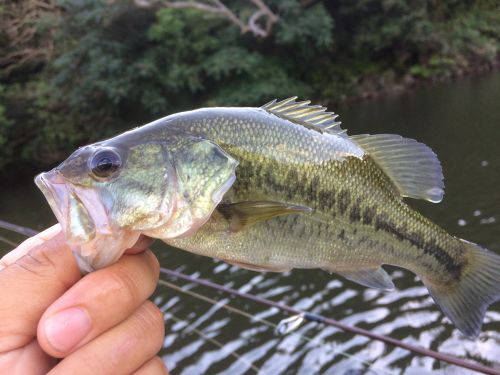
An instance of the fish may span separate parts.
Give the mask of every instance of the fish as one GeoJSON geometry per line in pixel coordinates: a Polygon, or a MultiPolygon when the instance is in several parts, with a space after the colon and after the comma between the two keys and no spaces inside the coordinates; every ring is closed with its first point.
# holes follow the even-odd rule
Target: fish
{"type": "Polygon", "coordinates": [[[142,235],[161,240],[170,245],[199,255],[211,257],[254,271],[285,272],[296,268],[325,270],[367,287],[390,291],[395,287],[383,264],[406,268],[419,277],[440,309],[466,337],[478,337],[487,307],[500,299],[500,256],[475,244],[453,236],[406,204],[405,198],[421,199],[436,203],[443,199],[444,187],[442,167],[435,153],[427,146],[415,140],[392,134],[369,134],[349,135],[341,127],[336,114],[319,105],[292,97],[281,101],[274,100],[260,107],[222,107],[204,108],[173,114],[106,140],[79,148],[57,167],[36,177],[35,182],[45,196],[59,222],[83,273],[111,265],[142,235]]]}

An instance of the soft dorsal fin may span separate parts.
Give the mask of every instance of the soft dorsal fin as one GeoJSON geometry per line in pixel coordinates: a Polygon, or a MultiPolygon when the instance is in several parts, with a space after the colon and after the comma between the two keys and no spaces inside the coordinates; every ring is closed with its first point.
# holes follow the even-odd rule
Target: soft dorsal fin
{"type": "Polygon", "coordinates": [[[341,129],[340,126],[341,122],[335,120],[339,116],[332,112],[326,112],[327,108],[323,107],[320,105],[311,105],[309,100],[300,102],[296,101],[297,97],[295,96],[278,102],[276,99],[262,106],[261,108],[274,115],[292,122],[317,131],[321,133],[338,134],[344,135],[345,130],[341,129]]]}
{"type": "Polygon", "coordinates": [[[398,189],[402,196],[426,200],[436,203],[442,200],[444,193],[443,173],[440,163],[435,153],[427,146],[412,139],[390,134],[368,135],[354,135],[350,137],[363,148],[375,161],[391,179],[398,189]]]}
{"type": "Polygon", "coordinates": [[[236,232],[247,226],[279,216],[291,214],[295,214],[311,212],[311,208],[302,206],[270,201],[245,201],[241,202],[228,204],[220,204],[216,209],[229,220],[229,231],[236,232]]]}

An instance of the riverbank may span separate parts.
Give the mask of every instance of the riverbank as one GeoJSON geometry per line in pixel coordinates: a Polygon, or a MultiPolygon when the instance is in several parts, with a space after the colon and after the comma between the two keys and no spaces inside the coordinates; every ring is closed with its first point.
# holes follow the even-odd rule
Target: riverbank
{"type": "Polygon", "coordinates": [[[471,66],[461,69],[453,70],[444,75],[429,77],[417,77],[407,74],[391,83],[384,82],[376,77],[370,77],[364,78],[357,89],[361,93],[344,99],[343,102],[350,103],[377,99],[384,96],[393,96],[402,95],[416,89],[423,87],[429,87],[470,77],[476,77],[481,78],[499,70],[500,66],[500,57],[493,63],[484,63],[477,66],[471,66]]]}
{"type": "MultiPolygon", "coordinates": [[[[46,168],[56,163],[77,147],[112,135],[171,113],[207,106],[259,106],[274,98],[284,98],[295,95],[335,109],[337,104],[401,93],[431,82],[441,81],[497,66],[500,54],[500,14],[494,1],[419,2],[404,0],[394,2],[366,1],[263,1],[277,17],[265,34],[256,35],[246,28],[240,29],[227,17],[192,8],[174,9],[165,4],[147,7],[138,6],[136,1],[66,1],[46,0],[41,2],[8,3],[0,12],[0,18],[6,26],[0,33],[0,47],[3,53],[0,59],[0,173],[19,169],[19,165],[33,165],[37,168],[46,168]],[[28,35],[20,41],[18,35],[28,35]]],[[[229,8],[244,24],[256,10],[253,2],[243,2],[238,6],[228,1],[229,8]]]]}

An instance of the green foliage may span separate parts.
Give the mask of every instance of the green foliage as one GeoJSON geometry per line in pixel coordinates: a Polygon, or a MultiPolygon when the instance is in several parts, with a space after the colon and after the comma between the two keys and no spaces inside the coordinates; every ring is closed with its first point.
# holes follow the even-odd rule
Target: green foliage
{"type": "MultiPolygon", "coordinates": [[[[279,18],[270,36],[264,39],[240,32],[239,28],[226,19],[194,9],[169,9],[137,8],[131,0],[110,2],[105,0],[59,0],[60,14],[46,14],[39,21],[39,33],[58,26],[52,41],[55,47],[53,58],[42,67],[4,76],[0,82],[0,170],[13,161],[24,161],[43,166],[57,162],[76,147],[176,111],[203,106],[228,105],[259,105],[271,99],[296,95],[331,103],[348,98],[363,96],[388,88],[411,76],[417,79],[440,79],[497,62],[500,55],[500,16],[494,1],[455,0],[446,2],[401,0],[344,0],[303,2],[296,0],[269,0],[265,1],[279,18]]],[[[255,10],[251,2],[224,1],[239,17],[249,17],[255,10]]]]}
{"type": "Polygon", "coordinates": [[[279,8],[282,19],[277,28],[275,38],[276,44],[290,47],[293,49],[301,49],[300,54],[305,57],[314,56],[311,52],[315,52],[319,50],[328,49],[333,46],[334,41],[333,34],[333,19],[328,13],[322,4],[317,4],[305,12],[296,0],[277,1],[276,4],[279,8]]]}
{"type": "Polygon", "coordinates": [[[2,100],[4,95],[5,88],[0,84],[0,170],[5,166],[6,161],[10,159],[12,155],[12,151],[9,142],[10,136],[9,132],[12,125],[12,121],[6,117],[6,110],[2,100]]]}
{"type": "Polygon", "coordinates": [[[408,73],[417,77],[429,79],[450,76],[463,70],[473,69],[478,64],[494,64],[498,60],[500,41],[500,14],[496,2],[471,2],[458,0],[443,2],[395,0],[364,0],[353,2],[346,0],[335,3],[336,7],[330,10],[336,15],[335,21],[341,34],[338,37],[340,47],[353,51],[355,57],[365,56],[368,50],[371,61],[382,61],[401,76],[408,73]]]}

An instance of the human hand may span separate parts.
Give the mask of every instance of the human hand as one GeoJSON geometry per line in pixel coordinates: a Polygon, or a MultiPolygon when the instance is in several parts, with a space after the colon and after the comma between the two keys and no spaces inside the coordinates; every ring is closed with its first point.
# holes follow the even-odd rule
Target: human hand
{"type": "Polygon", "coordinates": [[[161,359],[156,356],[162,345],[164,334],[164,324],[162,312],[147,298],[154,292],[159,276],[159,264],[152,252],[144,249],[150,244],[143,238],[115,264],[82,277],[71,252],[66,243],[58,224],[27,240],[0,260],[0,374],[8,374],[71,374],[168,374],[161,359]]]}

